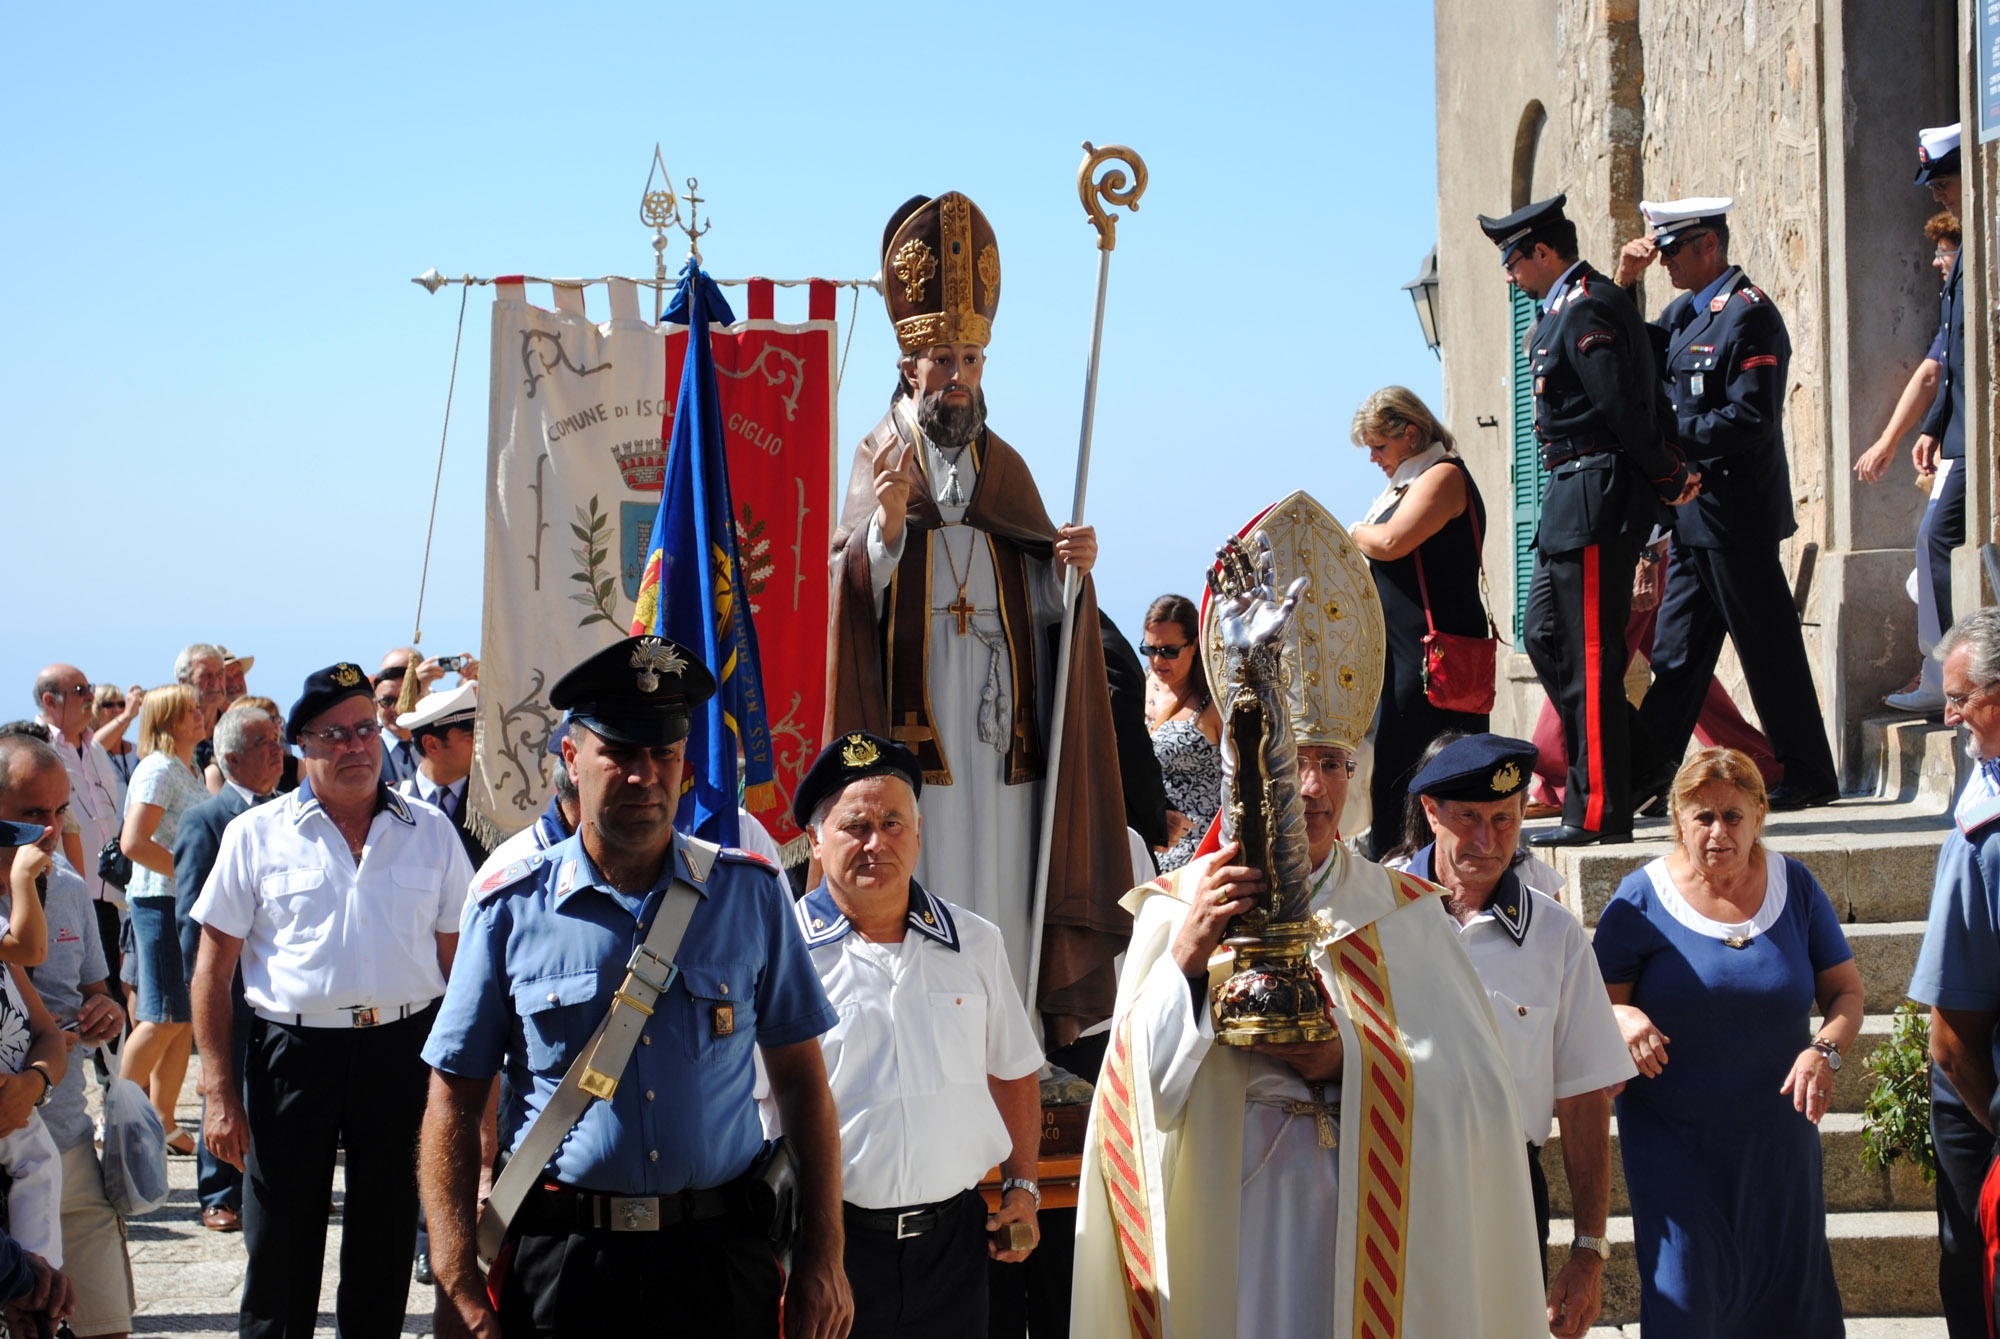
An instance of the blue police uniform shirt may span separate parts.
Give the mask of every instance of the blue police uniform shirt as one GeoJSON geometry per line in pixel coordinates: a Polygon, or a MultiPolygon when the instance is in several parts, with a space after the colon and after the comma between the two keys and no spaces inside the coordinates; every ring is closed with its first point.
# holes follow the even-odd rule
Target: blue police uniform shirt
{"type": "Polygon", "coordinates": [[[1979,1013],[2000,1012],[2000,760],[1982,760],[1955,806],[1955,826],[1940,851],[1926,930],[1907,994],[1914,1001],[1941,1009],[1979,1013]]]}
{"type": "Polygon", "coordinates": [[[1723,288],[1740,271],[1740,267],[1728,266],[1713,282],[1698,293],[1694,295],[1689,309],[1691,313],[1706,309],[1723,288]]]}
{"type": "Polygon", "coordinates": [[[436,1069],[466,1078],[490,1079],[505,1063],[511,1097],[500,1119],[501,1141],[511,1151],[547,1102],[606,1014],[674,876],[689,880],[701,896],[674,960],[680,970],[648,1020],[610,1102],[592,1102],[549,1164],[554,1179],[567,1186],[606,1193],[655,1195],[722,1185],[744,1173],[763,1146],[755,1102],[753,1049],[814,1040],[837,1022],[794,920],[790,897],[772,867],[740,851],[725,850],[702,883],[692,880],[685,838],[677,834],[658,883],[642,896],[610,888],[574,835],[492,878],[466,923],[443,1004],[422,1057],[436,1069]]]}

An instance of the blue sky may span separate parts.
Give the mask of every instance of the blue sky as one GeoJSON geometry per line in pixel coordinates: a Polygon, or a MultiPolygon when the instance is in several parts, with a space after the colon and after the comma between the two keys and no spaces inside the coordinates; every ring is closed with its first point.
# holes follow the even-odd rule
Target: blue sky
{"type": "MultiPolygon", "coordinates": [[[[1081,140],[1129,143],[1146,157],[1152,181],[1113,258],[1089,506],[1101,539],[1099,598],[1136,642],[1138,614],[1162,591],[1194,592],[1211,549],[1258,508],[1301,486],[1352,521],[1382,482],[1346,434],[1355,404],[1377,386],[1400,381],[1437,404],[1440,378],[1401,288],[1436,237],[1431,7],[1339,5],[1023,5],[943,12],[877,5],[565,6],[32,6],[11,15],[4,160],[13,198],[0,218],[14,316],[0,325],[7,511],[0,557],[16,585],[0,670],[0,718],[27,711],[34,670],[58,658],[119,684],[167,682],[176,648],[201,638],[259,657],[250,685],[288,705],[308,670],[341,658],[373,662],[411,634],[458,300],[408,283],[429,265],[447,273],[650,274],[653,252],[636,210],[656,139],[677,179],[698,175],[714,230],[702,246],[711,274],[868,276],[887,212],[913,192],[966,191],[993,221],[1008,275],[985,382],[994,425],[1033,465],[1052,514],[1068,509],[1097,253],[1073,187],[1081,140]]],[[[422,644],[431,654],[479,647],[490,288],[471,297],[438,513],[422,644]]],[[[864,293],[840,402],[841,463],[879,414],[893,373],[894,339],[878,297],[864,293]]]]}

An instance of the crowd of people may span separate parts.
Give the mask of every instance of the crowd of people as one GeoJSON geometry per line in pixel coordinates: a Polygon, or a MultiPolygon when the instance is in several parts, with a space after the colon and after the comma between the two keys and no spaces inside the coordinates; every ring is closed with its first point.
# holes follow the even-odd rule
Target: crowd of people
{"type": "MultiPolygon", "coordinates": [[[[1025,464],[986,425],[985,350],[998,300],[998,246],[976,205],[956,194],[907,201],[883,233],[889,307],[903,352],[892,407],[858,452],[833,552],[826,745],[789,797],[810,857],[789,870],[752,814],[728,848],[677,828],[688,734],[716,688],[700,650],[637,634],[580,658],[549,690],[548,809],[510,836],[474,803],[479,661],[398,650],[313,671],[287,706],[248,691],[254,659],[193,643],[161,687],[120,689],[55,663],[33,683],[34,718],[0,726],[0,843],[9,847],[0,979],[0,1299],[14,1333],[127,1334],[138,1299],[86,1099],[86,1071],[135,1081],[160,1115],[169,1154],[199,1158],[199,1221],[245,1241],[241,1334],[313,1333],[337,1164],[346,1190],[335,1316],[343,1335],[401,1333],[409,1278],[435,1283],[439,1334],[649,1332],[664,1314],[703,1332],[800,1336],[1321,1333],[1368,1314],[1409,1335],[1582,1336],[1602,1310],[1616,1112],[1648,1337],[1841,1333],[1815,1129],[1862,1021],[1862,981],[1834,910],[1806,867],[1764,845],[1768,815],[1835,799],[1836,777],[1778,547],[1794,530],[1782,427],[1789,346],[1781,314],[1729,258],[1728,199],[1651,203],[1612,280],[1580,259],[1562,197],[1482,222],[1509,280],[1541,304],[1530,342],[1537,435],[1548,475],[1525,636],[1549,703],[1532,741],[1491,734],[1494,625],[1484,590],[1485,503],[1446,426],[1403,387],[1368,396],[1351,428],[1388,485],[1345,531],[1303,491],[1256,518],[1196,599],[1167,593],[1142,612],[1137,653],[1094,602],[1095,532],[1050,522],[1025,464]],[[1226,1036],[1214,1013],[1286,880],[1323,1017],[1226,1036]],[[1627,877],[1591,934],[1562,900],[1563,877],[1530,848],[1624,841],[1649,807],[1669,819],[1674,849],[1627,877]],[[1072,1201],[1044,1204],[1048,1111],[1079,1093],[1090,1109],[1072,1201]],[[1724,638],[1737,642],[1762,732],[1744,721],[1713,676],[1724,638]],[[1343,663],[1368,625],[1344,599],[1371,586],[1380,615],[1380,678],[1343,663]],[[1048,680],[1066,570],[1079,588],[1071,679],[1048,680]],[[1625,288],[1657,260],[1682,295],[1648,323],[1625,288]],[[1552,1244],[1547,1140],[1559,1131],[1572,1237],[1552,1244]],[[201,1128],[174,1122],[193,1053],[200,1053],[201,1128]],[[1261,815],[1246,823],[1236,779],[1266,764],[1261,815]],[[1637,708],[1625,692],[1636,653],[1652,680],[1637,708]],[[1038,882],[1035,833],[1044,813],[1057,827],[1038,882]],[[1293,664],[1286,697],[1249,667],[1293,664]],[[1230,735],[1235,711],[1262,712],[1262,735],[1230,735]]],[[[1860,473],[1876,479],[1923,412],[1916,464],[1937,479],[1919,545],[1927,668],[1899,698],[1967,726],[1981,761],[1945,853],[1912,997],[1933,1005],[1943,1302],[1955,1328],[1986,1320],[1980,1191],[1994,1155],[1992,1034],[2000,999],[2000,623],[1992,609],[1949,624],[1948,545],[1963,534],[1956,222],[1938,219],[1946,327],[1860,473]]],[[[1921,181],[1956,208],[1956,138],[1924,131],[1921,181]]]]}

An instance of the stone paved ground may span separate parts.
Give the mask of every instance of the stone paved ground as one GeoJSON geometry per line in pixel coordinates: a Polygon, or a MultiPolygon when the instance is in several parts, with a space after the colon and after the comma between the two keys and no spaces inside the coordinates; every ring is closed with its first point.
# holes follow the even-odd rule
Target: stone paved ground
{"type": "MultiPolygon", "coordinates": [[[[242,1234],[209,1233],[198,1222],[194,1159],[170,1159],[172,1196],[164,1208],[129,1223],[129,1241],[139,1302],[134,1336],[227,1336],[235,1333],[244,1261],[242,1234]]],[[[1945,1339],[1944,1323],[1936,1319],[1855,1319],[1847,1322],[1848,1339],[1945,1339]]],[[[321,1293],[320,1333],[331,1336],[343,1196],[337,1173],[334,1197],[335,1220],[329,1227],[326,1271],[321,1293]]],[[[432,1289],[411,1282],[404,1334],[427,1335],[431,1332],[432,1289]]],[[[190,1131],[199,1127],[198,1061],[192,1066],[176,1119],[190,1131]]],[[[1641,1339],[1638,1325],[1591,1330],[1590,1339],[1641,1339]]]]}

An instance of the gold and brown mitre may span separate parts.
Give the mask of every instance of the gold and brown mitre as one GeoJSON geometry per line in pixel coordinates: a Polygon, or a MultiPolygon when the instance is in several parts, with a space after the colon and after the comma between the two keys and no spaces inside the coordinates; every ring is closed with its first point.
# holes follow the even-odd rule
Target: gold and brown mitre
{"type": "MultiPolygon", "coordinates": [[[[1274,566],[1273,594],[1280,598],[1301,575],[1308,580],[1288,632],[1283,656],[1296,746],[1336,746],[1352,753],[1373,723],[1384,671],[1385,627],[1379,599],[1368,563],[1339,522],[1309,494],[1299,490],[1255,517],[1240,535],[1255,552],[1259,535],[1269,540],[1274,566]]],[[[1227,682],[1218,622],[1212,600],[1205,614],[1202,642],[1209,683],[1227,682]]]]}
{"type": "Polygon", "coordinates": [[[949,192],[933,199],[914,198],[899,208],[884,233],[882,268],[886,301],[902,352],[908,354],[946,343],[989,344],[1000,291],[1000,264],[994,233],[984,214],[964,194],[949,192]]]}

